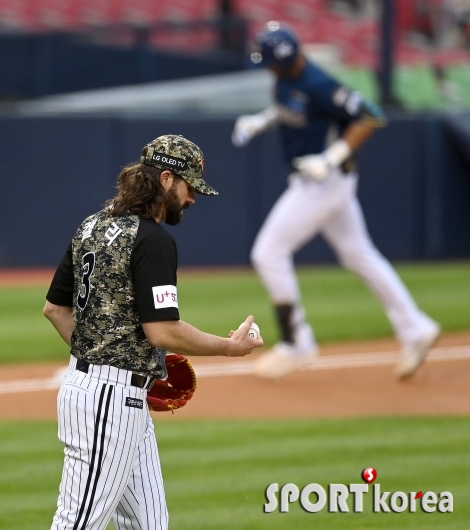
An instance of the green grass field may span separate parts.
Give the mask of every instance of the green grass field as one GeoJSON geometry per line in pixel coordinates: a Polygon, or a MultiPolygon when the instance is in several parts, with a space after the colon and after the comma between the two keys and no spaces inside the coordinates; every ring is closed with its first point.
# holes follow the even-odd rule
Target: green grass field
{"type": "MultiPolygon", "coordinates": [[[[170,516],[170,528],[181,530],[253,530],[360,529],[429,529],[463,530],[469,528],[470,504],[468,497],[470,462],[467,418],[405,418],[337,420],[253,421],[180,421],[167,418],[156,425],[170,516]],[[371,493],[364,495],[364,513],[350,513],[329,513],[326,508],[317,514],[304,512],[297,503],[291,505],[288,513],[263,513],[264,491],[270,483],[294,483],[301,488],[310,483],[320,483],[325,489],[329,483],[361,483],[360,475],[363,469],[370,466],[377,468],[381,491],[432,491],[436,492],[449,491],[453,494],[454,509],[452,513],[423,513],[419,507],[416,513],[372,513],[371,493]]],[[[49,527],[55,508],[61,471],[62,449],[56,438],[56,425],[52,422],[1,422],[0,427],[0,528],[7,530],[37,530],[49,527]]]]}
{"type": "MultiPolygon", "coordinates": [[[[157,431],[170,516],[170,528],[181,530],[238,530],[377,529],[461,530],[469,528],[470,504],[468,497],[470,465],[468,418],[392,418],[272,421],[183,421],[170,415],[158,416],[157,431]],[[370,493],[364,497],[364,513],[330,513],[325,509],[316,514],[304,512],[295,502],[288,513],[263,513],[264,491],[270,483],[295,483],[301,488],[310,483],[318,483],[326,488],[329,483],[361,483],[360,472],[370,466],[377,468],[382,491],[450,491],[455,499],[453,513],[390,513],[372,513],[370,493]]],[[[2,421],[0,427],[0,530],[37,530],[49,527],[55,509],[62,466],[62,448],[56,437],[56,422],[2,421]]],[[[300,268],[299,275],[309,320],[314,326],[320,343],[391,336],[391,329],[379,304],[359,280],[337,266],[300,268]]],[[[270,305],[255,273],[248,271],[180,274],[179,284],[181,317],[206,331],[224,335],[250,313],[254,314],[268,346],[276,340],[270,305]]],[[[67,349],[42,314],[46,290],[46,286],[31,288],[0,288],[0,363],[63,360],[67,359],[67,349]]],[[[470,329],[470,271],[469,262],[399,265],[397,269],[422,309],[440,322],[446,331],[470,329]]]]}
{"type": "MultiPolygon", "coordinates": [[[[308,318],[313,325],[319,342],[355,340],[391,336],[392,330],[378,302],[360,280],[347,271],[335,266],[299,268],[299,276],[308,318]]],[[[236,272],[227,272],[180,274],[178,290],[181,318],[206,331],[225,336],[231,328],[235,327],[251,312],[261,328],[266,345],[273,344],[277,339],[271,308],[264,290],[254,272],[247,270],[236,272]]],[[[66,347],[42,314],[47,286],[31,288],[0,288],[0,363],[61,360],[67,357],[66,347]]],[[[397,266],[397,270],[413,294],[420,307],[440,322],[446,332],[470,328],[470,266],[468,262],[403,265],[397,266]]]]}

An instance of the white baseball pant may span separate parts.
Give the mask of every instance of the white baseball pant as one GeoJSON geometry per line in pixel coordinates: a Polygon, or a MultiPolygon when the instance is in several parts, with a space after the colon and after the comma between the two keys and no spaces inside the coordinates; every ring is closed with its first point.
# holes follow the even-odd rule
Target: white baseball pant
{"type": "Polygon", "coordinates": [[[117,530],[168,530],[168,516],[159,459],[152,420],[150,416],[146,400],[147,390],[130,385],[132,372],[107,366],[90,365],[88,373],[75,370],[76,360],[73,356],[58,395],[59,440],[65,445],[65,457],[57,510],[50,530],[104,530],[111,518],[117,530]]]}
{"type": "Polygon", "coordinates": [[[432,325],[432,320],[419,310],[409,292],[391,265],[379,252],[373,244],[367,230],[360,205],[356,196],[357,178],[355,174],[344,175],[337,169],[321,182],[306,181],[299,173],[290,174],[289,185],[273,207],[256,238],[251,254],[251,260],[275,305],[290,304],[301,306],[301,298],[292,255],[320,233],[332,248],[341,264],[359,276],[375,295],[382,304],[398,340],[404,344],[413,342],[421,338],[432,325]]]}

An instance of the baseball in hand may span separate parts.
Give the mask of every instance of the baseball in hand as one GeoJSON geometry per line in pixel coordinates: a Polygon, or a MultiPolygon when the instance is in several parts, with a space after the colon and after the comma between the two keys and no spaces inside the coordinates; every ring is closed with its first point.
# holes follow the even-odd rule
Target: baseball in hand
{"type": "Polygon", "coordinates": [[[251,325],[249,330],[248,333],[249,336],[256,339],[260,337],[260,330],[257,324],[253,322],[251,325]]]}
{"type": "MultiPolygon", "coordinates": [[[[260,330],[257,324],[253,322],[250,327],[248,333],[249,336],[256,339],[260,337],[260,330]]],[[[244,323],[243,323],[238,327],[240,328],[244,323]]]]}
{"type": "Polygon", "coordinates": [[[251,337],[256,339],[260,337],[260,331],[259,326],[255,323],[253,322],[250,327],[248,334],[251,337]]]}

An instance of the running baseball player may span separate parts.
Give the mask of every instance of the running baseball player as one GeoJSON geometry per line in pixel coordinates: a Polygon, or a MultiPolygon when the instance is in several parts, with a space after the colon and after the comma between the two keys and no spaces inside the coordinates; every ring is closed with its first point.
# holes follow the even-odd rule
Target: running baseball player
{"type": "Polygon", "coordinates": [[[168,528],[168,516],[157,446],[146,397],[154,381],[167,377],[165,356],[167,350],[189,355],[205,355],[244,356],[263,344],[262,338],[251,338],[248,333],[253,317],[249,315],[241,327],[224,338],[204,333],[179,319],[177,288],[177,249],[173,237],[161,226],[160,220],[174,226],[181,221],[184,209],[195,203],[196,193],[213,196],[219,194],[203,180],[203,154],[200,148],[182,136],[164,135],[144,147],[140,161],[126,166],[118,177],[118,194],[103,210],[85,219],[77,231],[55,274],[48,293],[44,313],[71,349],[70,363],[58,395],[59,440],[65,445],[65,457],[58,505],[51,528],[55,530],[104,530],[112,517],[116,529],[164,530],[168,528]]]}
{"type": "Polygon", "coordinates": [[[340,84],[301,54],[297,37],[288,25],[274,21],[268,23],[256,37],[250,58],[254,65],[270,69],[276,77],[274,104],[258,114],[239,116],[231,136],[235,147],[243,147],[255,136],[271,128],[279,127],[284,157],[292,168],[287,187],[270,212],[256,238],[251,254],[251,260],[266,288],[274,306],[281,337],[281,341],[257,360],[256,373],[260,376],[273,378],[282,376],[310,361],[319,353],[312,329],[306,321],[292,256],[320,232],[332,248],[341,264],[358,275],[381,302],[398,339],[403,346],[401,360],[396,371],[398,378],[406,378],[414,373],[440,334],[440,326],[418,308],[408,291],[390,264],[377,250],[370,239],[356,194],[357,174],[353,154],[374,131],[385,124],[384,116],[378,107],[364,99],[361,94],[340,84]]]}

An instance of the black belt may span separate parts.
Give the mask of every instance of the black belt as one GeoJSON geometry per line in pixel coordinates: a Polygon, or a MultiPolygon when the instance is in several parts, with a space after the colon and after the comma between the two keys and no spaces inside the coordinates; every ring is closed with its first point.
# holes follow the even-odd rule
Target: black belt
{"type": "MultiPolygon", "coordinates": [[[[135,387],[142,388],[147,387],[149,390],[152,386],[155,379],[156,378],[144,376],[139,374],[132,373],[131,380],[131,385],[135,387]]],[[[90,363],[82,359],[77,359],[76,369],[84,373],[88,373],[90,363]]]]}

